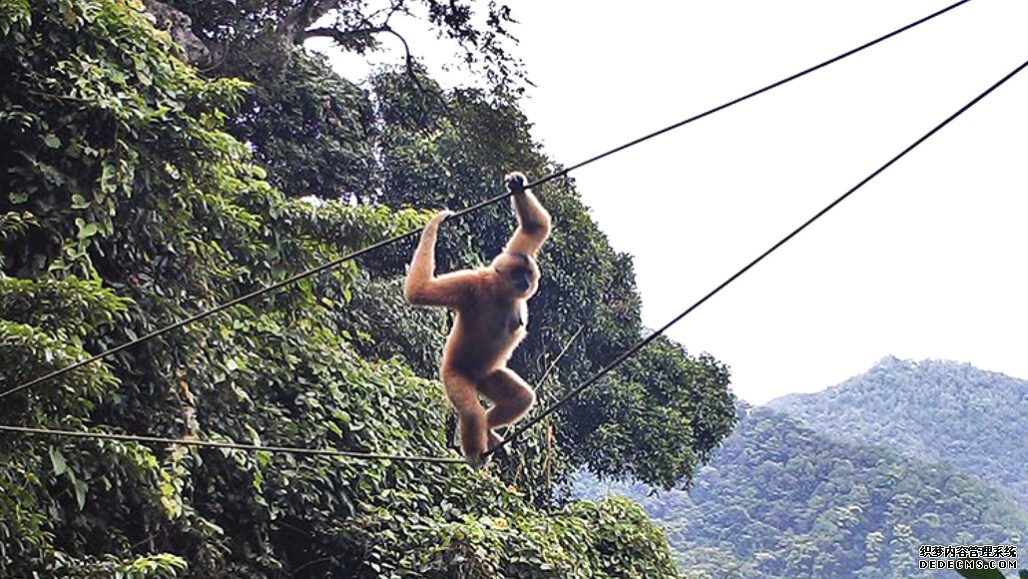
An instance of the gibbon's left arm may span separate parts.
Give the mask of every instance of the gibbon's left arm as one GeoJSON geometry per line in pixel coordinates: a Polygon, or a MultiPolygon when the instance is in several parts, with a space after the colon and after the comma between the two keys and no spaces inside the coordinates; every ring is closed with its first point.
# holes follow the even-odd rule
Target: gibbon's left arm
{"type": "Polygon", "coordinates": [[[505,180],[508,190],[513,194],[512,203],[518,219],[518,226],[504,250],[509,253],[522,253],[534,257],[547,239],[550,232],[551,219],[549,214],[531,191],[524,188],[527,180],[524,175],[517,171],[506,176],[505,180]]]}
{"type": "Polygon", "coordinates": [[[437,277],[434,275],[435,265],[434,253],[438,228],[441,222],[454,213],[445,209],[437,214],[426,226],[421,235],[420,240],[407,274],[404,293],[406,300],[413,305],[430,306],[458,307],[463,304],[475,280],[474,272],[465,270],[442,275],[437,277]]]}

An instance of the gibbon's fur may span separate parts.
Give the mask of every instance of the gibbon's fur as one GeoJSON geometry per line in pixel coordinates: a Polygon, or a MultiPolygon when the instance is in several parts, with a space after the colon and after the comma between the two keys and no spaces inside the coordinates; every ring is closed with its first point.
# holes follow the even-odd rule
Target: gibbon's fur
{"type": "Polygon", "coordinates": [[[535,391],[505,364],[526,334],[527,302],[537,291],[540,274],[534,258],[550,233],[550,215],[530,190],[525,189],[526,178],[520,173],[511,173],[505,180],[518,221],[518,226],[505,248],[487,267],[459,271],[436,276],[434,256],[438,225],[453,212],[442,211],[433,218],[423,231],[406,278],[405,297],[413,305],[448,307],[456,311],[456,316],[444,350],[441,374],[449,398],[459,414],[459,426],[462,450],[468,463],[477,468],[486,463],[482,453],[503,441],[494,428],[515,422],[527,413],[535,401],[535,391]],[[487,412],[481,404],[480,395],[489,399],[493,405],[487,412]]]}

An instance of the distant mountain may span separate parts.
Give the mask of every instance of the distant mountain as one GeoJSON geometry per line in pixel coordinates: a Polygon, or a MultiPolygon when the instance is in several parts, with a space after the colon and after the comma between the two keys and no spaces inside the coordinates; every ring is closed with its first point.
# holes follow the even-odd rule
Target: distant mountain
{"type": "Polygon", "coordinates": [[[609,485],[584,476],[576,487],[577,495],[592,499],[609,493],[624,494],[642,503],[648,514],[665,530],[686,576],[763,578],[834,577],[939,577],[917,569],[918,547],[923,544],[1019,544],[1028,536],[1028,513],[990,487],[943,464],[919,462],[883,448],[835,441],[801,425],[798,421],[768,409],[741,407],[738,427],[709,465],[697,472],[692,489],[655,494],[643,485],[609,485]]]}
{"type": "Polygon", "coordinates": [[[838,440],[857,441],[886,446],[909,457],[945,462],[988,483],[1001,487],[1024,507],[1028,508],[1028,381],[978,369],[968,364],[940,361],[911,362],[890,357],[883,360],[868,372],[819,393],[790,395],[771,401],[767,407],[794,417],[810,428],[838,440]]]}

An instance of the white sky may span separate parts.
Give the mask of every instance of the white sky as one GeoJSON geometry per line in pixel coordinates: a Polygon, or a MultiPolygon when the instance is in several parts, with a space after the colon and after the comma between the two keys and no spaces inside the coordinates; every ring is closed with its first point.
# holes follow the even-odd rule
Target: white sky
{"type": "MultiPolygon", "coordinates": [[[[735,394],[756,405],[786,393],[819,390],[866,370],[883,356],[953,359],[1019,377],[1028,377],[1028,270],[1025,266],[1028,208],[1028,73],[1024,71],[667,332],[694,353],[706,351],[731,366],[735,394]]],[[[646,326],[661,326],[836,197],[853,186],[1028,57],[1028,3],[1023,0],[972,0],[969,4],[829,68],[575,172],[583,198],[616,248],[634,255],[646,326]]],[[[522,42],[513,48],[535,83],[522,104],[548,154],[569,165],[795,73],[952,3],[944,0],[883,1],[761,0],[596,2],[508,0],[520,24],[513,30],[522,42]]],[[[454,61],[453,46],[397,24],[417,54],[431,64],[454,61]]],[[[364,59],[334,56],[337,69],[354,79],[364,59]]]]}

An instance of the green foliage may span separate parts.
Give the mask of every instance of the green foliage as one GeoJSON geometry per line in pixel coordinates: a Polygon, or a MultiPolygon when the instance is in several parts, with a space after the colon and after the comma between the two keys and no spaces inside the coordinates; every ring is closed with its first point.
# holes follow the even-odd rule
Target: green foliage
{"type": "Polygon", "coordinates": [[[982,371],[968,364],[940,361],[911,362],[889,357],[883,360],[868,372],[820,393],[788,396],[771,402],[769,406],[797,418],[815,430],[834,438],[846,438],[889,447],[906,456],[945,462],[972,476],[1001,487],[1024,507],[1028,508],[1028,481],[1021,470],[1012,465],[1028,464],[1028,445],[1009,443],[1024,437],[1023,419],[1028,407],[1028,382],[997,373],[982,371]]]}
{"type": "Polygon", "coordinates": [[[726,417],[734,415],[733,399],[727,394],[728,369],[706,354],[693,362],[681,346],[660,337],[630,360],[611,378],[584,393],[570,405],[577,443],[568,451],[580,457],[595,473],[612,477],[628,476],[669,490],[702,463],[707,462],[723,438],[731,432],[734,421],[726,417]]]}
{"type": "Polygon", "coordinates": [[[72,574],[68,577],[106,577],[116,579],[141,579],[175,577],[179,575],[178,571],[186,569],[186,563],[182,558],[165,554],[140,557],[130,561],[107,561],[93,565],[88,569],[69,570],[72,574]]]}
{"type": "MultiPolygon", "coordinates": [[[[78,339],[69,339],[69,343],[35,327],[0,318],[0,377],[6,389],[67,366],[88,356],[81,347],[73,344],[78,339]]],[[[91,401],[108,391],[116,384],[116,380],[103,365],[94,365],[80,368],[68,373],[52,384],[38,399],[56,407],[47,410],[64,409],[65,404],[91,409],[91,401]]],[[[7,401],[2,415],[15,415],[25,410],[25,403],[7,401]]],[[[62,329],[54,334],[58,336],[72,335],[62,329]]]]}
{"type": "Polygon", "coordinates": [[[645,513],[638,504],[625,499],[609,498],[599,503],[584,501],[574,504],[572,512],[589,522],[591,527],[597,530],[597,552],[612,554],[610,558],[598,558],[594,572],[585,576],[634,577],[668,577],[677,575],[668,553],[662,546],[664,542],[664,532],[650,525],[645,513]],[[645,531],[640,534],[640,527],[645,531]]]}
{"type": "MultiPolygon", "coordinates": [[[[542,517],[520,512],[514,504],[507,505],[515,516],[462,516],[444,525],[421,519],[408,526],[414,534],[401,538],[399,548],[405,552],[400,567],[417,572],[410,576],[435,578],[462,577],[486,579],[496,577],[580,578],[673,577],[677,575],[662,532],[650,524],[637,504],[617,498],[595,503],[584,501],[542,517]]],[[[361,524],[366,531],[373,531],[379,538],[376,542],[396,540],[390,520],[376,517],[374,522],[361,524]]],[[[382,559],[387,560],[393,555],[388,551],[399,546],[394,543],[381,550],[382,559]]],[[[393,569],[384,565],[376,571],[388,577],[393,569]]]]}
{"type": "Polygon", "coordinates": [[[130,300],[120,297],[96,280],[85,281],[70,277],[62,280],[49,278],[36,280],[11,278],[0,278],[0,311],[5,319],[38,327],[64,341],[75,341],[81,335],[98,330],[101,326],[113,324],[128,307],[130,300]]]}
{"type": "Polygon", "coordinates": [[[286,63],[283,71],[264,70],[256,72],[257,84],[248,94],[242,113],[230,131],[241,140],[252,144],[256,161],[268,170],[270,182],[286,194],[299,197],[309,195],[330,199],[372,200],[378,185],[374,148],[375,121],[368,94],[334,74],[322,56],[297,52],[286,63]]]}
{"type": "Polygon", "coordinates": [[[116,235],[116,224],[155,236],[163,232],[145,230],[158,226],[137,213],[131,222],[118,221],[120,202],[130,198],[138,185],[163,194],[149,198],[151,211],[178,209],[182,219],[206,200],[196,181],[234,178],[231,174],[212,175],[210,170],[239,162],[244,148],[230,142],[216,128],[224,116],[212,103],[233,106],[240,83],[228,80],[204,82],[166,52],[170,44],[159,35],[138,33],[149,25],[142,12],[118,2],[66,2],[54,0],[33,3],[31,17],[5,20],[11,31],[0,39],[0,68],[10,72],[0,102],[0,136],[5,143],[0,165],[7,167],[0,193],[4,215],[18,210],[36,215],[40,227],[12,251],[5,251],[9,272],[29,277],[45,270],[92,275],[90,251],[98,251],[99,241],[116,235]],[[32,29],[16,26],[31,20],[32,29]]]}
{"type": "Polygon", "coordinates": [[[374,359],[387,359],[395,357],[402,359],[420,376],[428,378],[437,378],[439,373],[440,353],[443,347],[447,330],[445,314],[439,310],[424,308],[411,308],[403,298],[403,282],[402,278],[376,279],[364,274],[355,281],[352,292],[353,298],[346,307],[340,309],[340,326],[352,334],[353,344],[362,355],[374,359]]]}
{"type": "MultiPolygon", "coordinates": [[[[0,294],[0,381],[5,389],[234,297],[424,222],[418,211],[288,199],[264,180],[264,171],[250,164],[247,148],[222,131],[228,111],[240,103],[239,81],[205,81],[173,57],[167,36],[154,30],[138,3],[130,0],[44,0],[30,4],[1,0],[0,66],[9,74],[1,87],[0,213],[8,223],[36,221],[28,226],[5,226],[0,294]]],[[[517,486],[461,466],[287,455],[3,434],[0,438],[0,576],[136,577],[406,577],[439,576],[583,577],[674,576],[664,537],[632,505],[619,501],[570,506],[550,514],[532,505],[549,487],[517,486]]],[[[438,329],[438,315],[399,311],[394,280],[373,281],[350,262],[339,270],[160,337],[10,397],[0,405],[0,423],[450,457],[445,425],[451,414],[440,383],[418,377],[403,360],[426,372],[432,365],[428,335],[438,329]]]]}
{"type": "MultiPolygon", "coordinates": [[[[5,241],[19,237],[25,234],[29,227],[37,224],[33,216],[29,212],[20,213],[10,211],[0,215],[0,241],[5,241]]],[[[0,270],[2,270],[5,264],[5,257],[0,253],[0,270]]],[[[3,276],[2,271],[0,271],[0,276],[3,276]]]]}

